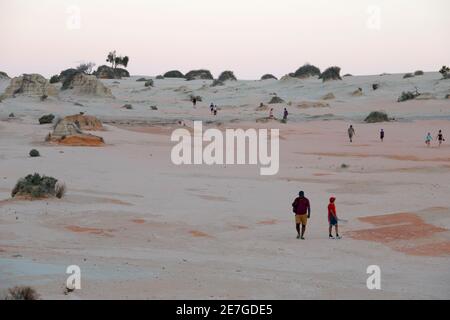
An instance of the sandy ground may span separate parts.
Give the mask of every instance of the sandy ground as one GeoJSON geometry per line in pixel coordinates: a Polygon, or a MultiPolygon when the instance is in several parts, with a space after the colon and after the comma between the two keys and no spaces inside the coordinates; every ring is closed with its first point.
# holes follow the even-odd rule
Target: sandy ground
{"type": "MultiPolygon", "coordinates": [[[[324,84],[317,80],[261,81],[240,81],[211,89],[208,81],[155,80],[155,88],[147,89],[135,77],[115,83],[111,79],[104,82],[112,88],[115,99],[72,96],[69,91],[47,101],[21,97],[2,101],[0,108],[0,291],[15,285],[31,285],[46,299],[241,299],[450,299],[450,185],[450,145],[426,147],[423,141],[427,132],[437,133],[438,128],[450,134],[450,102],[443,98],[450,88],[449,82],[441,81],[436,73],[405,80],[399,75],[348,78],[324,84]],[[259,176],[259,166],[174,166],[170,159],[170,135],[178,120],[201,120],[210,128],[280,128],[280,172],[274,176],[259,176]],[[51,111],[61,117],[81,111],[97,116],[106,123],[106,131],[94,132],[106,139],[104,147],[77,147],[50,145],[43,142],[51,126],[38,124],[36,118],[51,111]],[[65,181],[69,190],[65,198],[34,201],[10,199],[10,192],[19,178],[36,171],[65,181]],[[313,206],[305,241],[297,241],[291,204],[299,190],[304,189],[313,206]],[[274,105],[276,117],[286,105],[291,113],[288,125],[277,122],[256,123],[256,119],[267,116],[269,111],[255,111],[260,102],[267,103],[274,92],[291,104],[274,105]],[[338,216],[349,221],[340,225],[343,240],[329,241],[326,209],[330,195],[337,196],[338,216]],[[67,295],[63,293],[68,265],[80,265],[82,274],[82,289],[67,295]],[[434,95],[434,99],[396,103],[402,90],[412,90],[415,86],[434,95]],[[366,267],[377,264],[382,270],[382,290],[367,290],[366,267]],[[380,124],[366,124],[361,121],[373,110],[385,110],[398,121],[380,124]],[[297,108],[296,103],[315,100],[332,91],[336,97],[326,108],[297,108]],[[347,142],[346,129],[350,123],[357,129],[354,144],[347,142]],[[191,92],[204,98],[194,110],[187,97],[191,92]],[[210,116],[208,106],[212,101],[221,108],[217,117],[210,116]],[[36,147],[43,157],[29,158],[28,151],[36,147]],[[358,86],[363,88],[364,96],[354,98],[351,94],[358,86]],[[377,140],[380,127],[386,131],[385,142],[377,140]],[[382,84],[376,92],[369,88],[374,81],[382,84]],[[126,103],[132,103],[133,111],[120,108],[126,103]],[[16,119],[7,119],[9,112],[15,112],[16,119]],[[151,105],[158,105],[157,112],[150,109],[151,105]]],[[[0,81],[0,92],[8,84],[0,81]]]]}

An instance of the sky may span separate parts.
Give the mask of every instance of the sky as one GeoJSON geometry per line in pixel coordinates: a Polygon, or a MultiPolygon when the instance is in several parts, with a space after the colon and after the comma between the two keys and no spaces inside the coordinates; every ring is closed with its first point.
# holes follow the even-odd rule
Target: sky
{"type": "Polygon", "coordinates": [[[232,70],[239,79],[259,79],[264,73],[271,73],[279,77],[294,71],[305,63],[311,63],[322,69],[336,65],[341,67],[343,74],[363,75],[410,72],[415,70],[436,71],[443,65],[450,65],[450,1],[446,0],[125,0],[0,0],[0,70],[14,77],[23,73],[39,73],[47,77],[83,62],[94,62],[98,66],[105,63],[108,52],[114,50],[131,58],[128,69],[133,75],[157,75],[176,68],[185,73],[191,69],[209,68],[216,77],[224,70],[232,70]]]}

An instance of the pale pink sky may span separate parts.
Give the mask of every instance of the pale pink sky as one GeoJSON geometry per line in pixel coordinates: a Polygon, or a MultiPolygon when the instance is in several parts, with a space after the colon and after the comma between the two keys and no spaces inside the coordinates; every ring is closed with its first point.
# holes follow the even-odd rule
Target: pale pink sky
{"type": "Polygon", "coordinates": [[[133,74],[157,75],[176,68],[184,72],[199,68],[208,68],[217,76],[222,70],[233,70],[239,79],[255,79],[268,72],[280,76],[293,71],[304,63],[309,62],[323,68],[333,65],[341,66],[343,73],[362,74],[378,74],[384,72],[407,72],[417,70],[436,71],[444,64],[450,64],[450,18],[450,0],[244,0],[13,0],[0,0],[0,69],[13,76],[23,73],[39,73],[49,76],[84,61],[92,61],[103,65],[107,52],[113,49],[130,57],[129,71],[133,74]],[[70,19],[76,13],[72,6],[80,9],[80,28],[76,28],[76,19],[70,19]]]}

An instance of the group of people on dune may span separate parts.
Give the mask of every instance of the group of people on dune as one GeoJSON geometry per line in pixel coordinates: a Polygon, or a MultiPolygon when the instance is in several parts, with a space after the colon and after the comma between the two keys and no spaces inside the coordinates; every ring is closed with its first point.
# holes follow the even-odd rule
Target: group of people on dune
{"type": "MultiPolygon", "coordinates": [[[[354,127],[351,124],[348,130],[348,136],[351,143],[353,142],[353,138],[356,134],[354,127]]],[[[442,130],[439,130],[438,135],[437,133],[436,139],[438,143],[439,148],[445,140],[443,136],[442,130]]],[[[431,145],[431,141],[433,140],[432,136],[430,132],[429,131],[425,139],[426,146],[430,147],[431,145]]],[[[382,129],[381,128],[379,137],[382,142],[384,141],[385,135],[384,129],[382,129]]]]}
{"type": "MultiPolygon", "coordinates": [[[[305,240],[304,235],[305,235],[306,227],[311,216],[311,207],[309,199],[305,197],[304,191],[300,191],[298,196],[292,204],[293,211],[295,214],[295,220],[297,235],[297,239],[305,240]]],[[[335,206],[336,197],[330,197],[328,207],[329,238],[330,239],[341,239],[338,229],[338,222],[339,220],[337,216],[336,205],[335,206]],[[334,226],[335,230],[335,236],[332,235],[332,230],[334,226]]]]}

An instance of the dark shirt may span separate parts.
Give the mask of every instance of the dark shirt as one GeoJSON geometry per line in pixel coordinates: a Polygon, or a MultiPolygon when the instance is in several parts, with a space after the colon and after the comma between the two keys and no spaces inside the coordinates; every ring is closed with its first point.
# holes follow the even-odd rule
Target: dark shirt
{"type": "Polygon", "coordinates": [[[294,208],[296,215],[304,215],[310,212],[310,205],[309,200],[305,197],[302,198],[298,197],[298,199],[297,197],[292,205],[294,208]]]}

